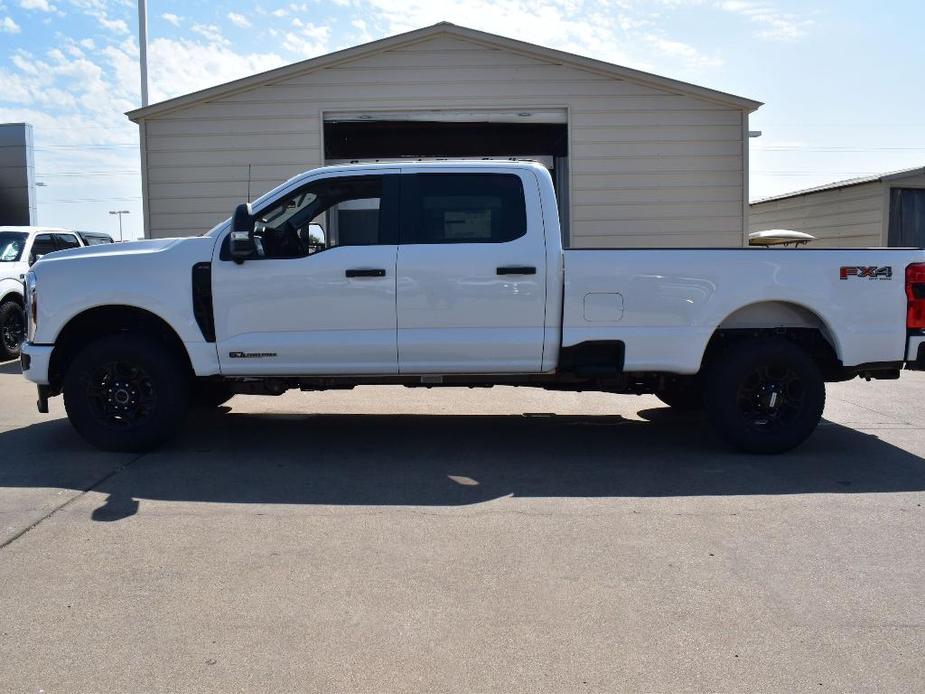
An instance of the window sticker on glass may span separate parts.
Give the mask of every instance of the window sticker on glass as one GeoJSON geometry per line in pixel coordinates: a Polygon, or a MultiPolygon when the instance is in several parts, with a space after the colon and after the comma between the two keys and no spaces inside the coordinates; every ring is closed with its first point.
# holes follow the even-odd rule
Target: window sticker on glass
{"type": "Polygon", "coordinates": [[[449,240],[459,240],[463,239],[482,240],[490,239],[492,234],[492,209],[473,211],[447,211],[444,216],[444,230],[445,238],[449,240]]]}

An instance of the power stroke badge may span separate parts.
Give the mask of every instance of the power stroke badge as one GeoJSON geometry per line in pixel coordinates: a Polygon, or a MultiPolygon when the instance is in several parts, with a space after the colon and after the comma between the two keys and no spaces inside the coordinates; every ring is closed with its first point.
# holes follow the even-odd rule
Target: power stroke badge
{"type": "Polygon", "coordinates": [[[847,280],[850,278],[866,278],[872,280],[891,280],[893,275],[892,266],[842,266],[840,269],[840,280],[847,280]]]}
{"type": "Polygon", "coordinates": [[[250,359],[269,358],[278,357],[277,353],[267,352],[247,352],[233,351],[229,353],[229,358],[236,359],[250,359]]]}

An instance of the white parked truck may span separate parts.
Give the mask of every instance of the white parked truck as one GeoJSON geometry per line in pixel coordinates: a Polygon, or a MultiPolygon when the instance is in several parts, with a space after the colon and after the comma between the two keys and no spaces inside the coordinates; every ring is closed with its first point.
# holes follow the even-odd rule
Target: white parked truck
{"type": "Polygon", "coordinates": [[[808,438],[822,415],[826,381],[898,378],[903,368],[925,368],[925,251],[913,249],[782,250],[756,249],[563,249],[553,183],[545,168],[530,162],[422,162],[326,167],[300,174],[250,204],[240,204],[232,218],[199,237],[89,247],[55,254],[38,262],[27,275],[27,337],[21,360],[26,377],[38,384],[40,411],[47,411],[48,398],[62,393],[70,421],[87,440],[104,449],[145,450],[164,442],[179,428],[190,405],[217,406],[236,393],[280,394],[288,389],[319,390],[370,384],[399,384],[411,387],[517,385],[559,390],[654,393],[674,408],[703,408],[721,436],[742,451],[780,453],[808,438]]]}
{"type": "Polygon", "coordinates": [[[0,226],[0,360],[18,358],[25,331],[24,302],[24,282],[25,274],[31,265],[46,254],[88,245],[78,233],[68,229],[31,226],[0,226]]]}

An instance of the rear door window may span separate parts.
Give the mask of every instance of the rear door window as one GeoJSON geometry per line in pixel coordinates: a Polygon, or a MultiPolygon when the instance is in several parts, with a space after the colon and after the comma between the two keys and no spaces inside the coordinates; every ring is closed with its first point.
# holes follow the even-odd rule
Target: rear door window
{"type": "Polygon", "coordinates": [[[30,253],[29,263],[32,264],[42,256],[54,252],[57,248],[52,234],[39,234],[34,239],[30,253]]]}
{"type": "Polygon", "coordinates": [[[80,247],[80,244],[75,235],[69,234],[54,234],[57,250],[63,250],[80,247]]]}
{"type": "Polygon", "coordinates": [[[524,236],[528,230],[523,186],[519,176],[511,174],[477,173],[413,174],[402,177],[404,204],[402,223],[406,243],[433,244],[462,243],[504,243],[524,236]]]}

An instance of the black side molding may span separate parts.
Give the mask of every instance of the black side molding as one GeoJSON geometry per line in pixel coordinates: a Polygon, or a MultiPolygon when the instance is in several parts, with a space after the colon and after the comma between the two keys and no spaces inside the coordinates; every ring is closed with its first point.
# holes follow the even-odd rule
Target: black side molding
{"type": "Polygon", "coordinates": [[[211,281],[211,262],[201,262],[192,267],[192,301],[194,316],[206,342],[212,343],[216,341],[213,307],[213,301],[211,281]]]}
{"type": "Polygon", "coordinates": [[[620,375],[623,371],[625,356],[625,344],[618,340],[604,340],[600,341],[588,341],[560,349],[559,368],[560,373],[569,373],[583,377],[612,377],[620,375]]]}

